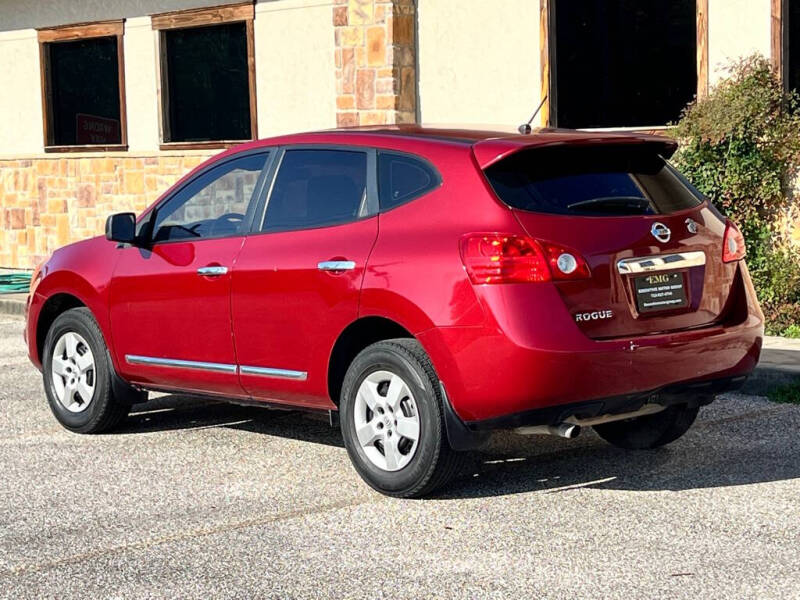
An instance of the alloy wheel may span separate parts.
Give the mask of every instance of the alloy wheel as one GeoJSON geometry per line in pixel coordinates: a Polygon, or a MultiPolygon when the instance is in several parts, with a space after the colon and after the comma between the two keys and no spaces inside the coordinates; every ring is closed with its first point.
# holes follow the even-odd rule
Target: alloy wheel
{"type": "Polygon", "coordinates": [[[398,471],[408,465],[416,452],[420,435],[420,419],[415,400],[406,382],[397,374],[384,370],[371,372],[362,382],[356,396],[354,410],[354,420],[356,436],[364,453],[373,465],[385,471],[398,471]]]}
{"type": "Polygon", "coordinates": [[[93,398],[96,380],[95,361],[92,351],[84,338],[74,331],[68,331],[59,338],[54,346],[51,367],[51,377],[54,394],[61,405],[71,413],[80,413],[87,409],[93,398]]]}

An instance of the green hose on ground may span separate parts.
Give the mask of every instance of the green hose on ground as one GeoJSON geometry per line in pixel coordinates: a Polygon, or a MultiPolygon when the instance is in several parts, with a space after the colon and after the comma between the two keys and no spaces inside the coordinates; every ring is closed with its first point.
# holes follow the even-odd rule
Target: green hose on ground
{"type": "Polygon", "coordinates": [[[0,274],[0,294],[5,293],[15,293],[26,292],[29,290],[31,279],[31,273],[9,273],[7,274],[0,274]]]}

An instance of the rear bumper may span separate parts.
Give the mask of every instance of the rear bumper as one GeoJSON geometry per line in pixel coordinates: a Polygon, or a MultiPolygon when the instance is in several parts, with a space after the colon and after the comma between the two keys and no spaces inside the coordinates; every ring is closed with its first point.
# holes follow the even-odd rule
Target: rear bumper
{"type": "Polygon", "coordinates": [[[541,321],[537,314],[508,316],[489,327],[451,327],[430,329],[417,336],[430,355],[456,415],[473,430],[548,423],[553,415],[559,416],[565,407],[576,405],[597,406],[601,412],[619,404],[636,406],[656,394],[664,402],[682,398],[684,403],[694,396],[713,395],[739,383],[754,369],[759,359],[763,338],[763,315],[751,295],[742,317],[737,324],[633,338],[598,341],[588,338],[576,327],[568,313],[550,315],[541,321]]]}
{"type": "Polygon", "coordinates": [[[463,423],[467,429],[474,432],[542,425],[557,425],[563,423],[569,418],[588,419],[605,415],[612,415],[636,412],[646,404],[658,404],[664,406],[683,404],[698,406],[710,404],[716,395],[740,388],[747,378],[746,374],[741,376],[697,382],[671,385],[659,389],[642,392],[637,392],[620,396],[547,407],[488,419],[463,423]]]}

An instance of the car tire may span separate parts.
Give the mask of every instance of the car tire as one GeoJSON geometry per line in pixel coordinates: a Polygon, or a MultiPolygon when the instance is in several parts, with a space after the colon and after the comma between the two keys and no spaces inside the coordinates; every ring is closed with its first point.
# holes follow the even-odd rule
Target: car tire
{"type": "Polygon", "coordinates": [[[620,448],[636,450],[657,448],[675,441],[688,431],[696,419],[699,410],[698,406],[674,405],[654,414],[593,426],[598,435],[611,444],[620,448]]]}
{"type": "Polygon", "coordinates": [[[145,401],[146,393],[135,390],[116,375],[109,353],[101,332],[91,312],[86,308],[75,308],[64,312],[55,319],[47,334],[43,349],[43,376],[46,395],[52,412],[61,425],[72,432],[89,434],[105,432],[118,425],[127,415],[132,404],[145,401]]]}
{"type": "Polygon", "coordinates": [[[365,482],[379,492],[393,497],[412,498],[426,496],[446,484],[460,469],[464,455],[451,449],[447,440],[439,381],[429,357],[416,340],[399,338],[383,341],[371,345],[358,354],[349,367],[344,379],[340,400],[340,424],[346,448],[355,469],[365,482]]]}

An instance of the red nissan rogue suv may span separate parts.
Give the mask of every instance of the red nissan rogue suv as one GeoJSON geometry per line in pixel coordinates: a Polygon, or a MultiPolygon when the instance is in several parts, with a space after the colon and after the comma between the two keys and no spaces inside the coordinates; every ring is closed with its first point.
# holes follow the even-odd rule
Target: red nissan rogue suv
{"type": "Polygon", "coordinates": [[[403,126],[299,134],[248,143],[214,157],[181,179],[138,219],[129,212],[108,217],[106,235],[58,249],[35,273],[30,294],[26,335],[31,361],[42,370],[46,395],[56,419],[72,432],[91,433],[112,429],[151,390],[209,395],[237,402],[328,411],[340,428],[355,470],[375,489],[394,496],[421,496],[444,484],[457,469],[463,451],[479,446],[492,429],[573,437],[588,425],[609,443],[629,449],[655,448],[675,440],[689,429],[701,406],[740,384],[758,363],[764,323],[743,257],[746,251],[741,233],[667,162],[676,143],[656,136],[540,130],[529,135],[403,126]]]}

